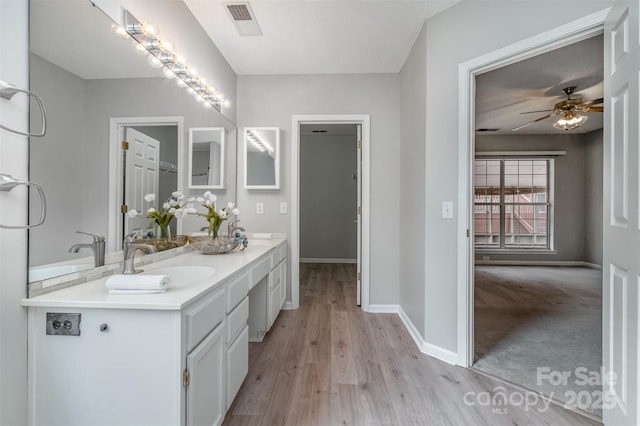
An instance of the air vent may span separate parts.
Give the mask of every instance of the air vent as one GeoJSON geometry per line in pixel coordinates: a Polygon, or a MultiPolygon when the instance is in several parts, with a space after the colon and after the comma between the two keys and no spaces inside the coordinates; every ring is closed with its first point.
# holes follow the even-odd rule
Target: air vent
{"type": "Polygon", "coordinates": [[[232,4],[230,5],[226,5],[232,17],[235,21],[248,21],[253,19],[246,4],[232,4]]]}
{"type": "Polygon", "coordinates": [[[258,24],[249,2],[231,2],[229,3],[225,3],[225,5],[230,17],[240,36],[261,36],[262,32],[258,24]]]}

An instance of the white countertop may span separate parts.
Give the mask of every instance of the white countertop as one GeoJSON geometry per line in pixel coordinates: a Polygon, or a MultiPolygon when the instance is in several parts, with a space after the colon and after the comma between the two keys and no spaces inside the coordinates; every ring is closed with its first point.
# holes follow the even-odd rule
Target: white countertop
{"type": "Polygon", "coordinates": [[[244,251],[222,255],[204,255],[197,251],[181,254],[169,259],[160,261],[142,266],[145,272],[152,273],[156,269],[174,266],[207,266],[215,269],[214,275],[208,279],[197,282],[183,282],[173,279],[166,293],[154,294],[120,295],[110,295],[104,285],[109,277],[106,277],[32,298],[26,298],[21,301],[23,306],[32,307],[58,307],[120,309],[180,310],[206,292],[214,288],[238,271],[270,255],[270,251],[283,243],[286,239],[277,238],[269,240],[260,240],[260,244],[250,244],[244,251]]]}

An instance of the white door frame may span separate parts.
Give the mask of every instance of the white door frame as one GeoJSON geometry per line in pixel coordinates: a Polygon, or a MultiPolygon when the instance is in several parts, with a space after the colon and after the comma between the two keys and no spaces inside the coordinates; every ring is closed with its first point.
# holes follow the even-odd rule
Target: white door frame
{"type": "MultiPolygon", "coordinates": [[[[119,238],[118,231],[122,225],[122,217],[120,213],[120,204],[123,196],[122,181],[122,166],[121,143],[124,137],[124,128],[135,126],[177,126],[177,158],[178,166],[184,164],[184,119],[180,116],[168,116],[166,117],[111,117],[109,123],[109,212],[108,219],[107,252],[112,252],[117,250],[119,238]]],[[[183,173],[179,166],[177,179],[177,190],[184,192],[183,173]]],[[[176,230],[179,235],[182,231],[182,221],[178,221],[176,230]]]]}
{"type": "Polygon", "coordinates": [[[459,172],[458,195],[459,212],[458,225],[458,357],[457,364],[466,367],[472,366],[474,358],[474,273],[473,229],[473,164],[475,149],[475,79],[477,75],[583,40],[603,32],[604,22],[610,10],[608,8],[551,30],[470,60],[459,65],[459,79],[458,90],[459,96],[458,145],[459,157],[458,168],[459,172]]]}
{"type": "Polygon", "coordinates": [[[291,301],[287,303],[286,309],[295,309],[299,308],[299,264],[300,258],[299,227],[300,217],[299,196],[300,160],[299,149],[300,139],[299,130],[301,124],[337,124],[342,123],[362,125],[362,175],[361,179],[362,193],[362,213],[360,218],[362,222],[362,250],[361,269],[362,300],[361,309],[369,312],[369,264],[370,242],[370,116],[366,114],[346,114],[344,115],[292,115],[291,178],[291,233],[290,237],[291,259],[290,275],[291,279],[291,301]]]}

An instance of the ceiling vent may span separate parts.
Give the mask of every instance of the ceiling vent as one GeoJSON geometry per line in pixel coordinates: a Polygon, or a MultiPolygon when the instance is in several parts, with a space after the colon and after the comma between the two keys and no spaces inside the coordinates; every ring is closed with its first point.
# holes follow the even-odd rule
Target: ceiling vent
{"type": "Polygon", "coordinates": [[[261,36],[262,33],[254,14],[250,6],[249,2],[233,2],[231,3],[225,3],[226,8],[239,34],[244,37],[249,36],[261,36]]]}

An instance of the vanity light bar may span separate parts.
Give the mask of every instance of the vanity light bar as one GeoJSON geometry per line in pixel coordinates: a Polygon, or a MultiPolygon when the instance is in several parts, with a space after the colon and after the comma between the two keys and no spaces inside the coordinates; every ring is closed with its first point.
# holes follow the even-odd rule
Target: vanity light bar
{"type": "Polygon", "coordinates": [[[247,133],[249,138],[252,142],[259,150],[263,152],[267,151],[272,152],[273,148],[269,145],[259,133],[253,130],[249,130],[247,133]]]}
{"type": "Polygon", "coordinates": [[[195,71],[189,68],[183,58],[176,55],[174,48],[168,41],[159,39],[157,29],[149,24],[142,23],[129,12],[123,8],[123,18],[124,26],[116,29],[116,33],[121,35],[125,34],[135,39],[134,48],[147,54],[150,65],[157,68],[164,67],[163,74],[170,79],[175,79],[178,85],[185,88],[207,107],[214,107],[219,110],[223,107],[229,107],[229,101],[213,87],[206,84],[205,80],[200,78],[195,71]]]}

